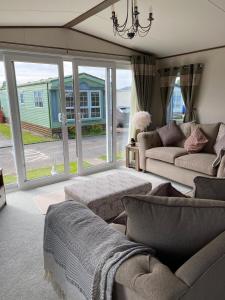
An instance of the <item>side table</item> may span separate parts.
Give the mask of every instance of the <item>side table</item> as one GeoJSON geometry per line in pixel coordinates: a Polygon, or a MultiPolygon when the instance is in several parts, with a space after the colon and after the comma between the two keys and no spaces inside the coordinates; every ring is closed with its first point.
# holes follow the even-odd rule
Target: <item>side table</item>
{"type": "Polygon", "coordinates": [[[129,144],[129,145],[126,146],[126,167],[129,168],[134,168],[138,171],[140,171],[139,160],[139,150],[137,146],[133,146],[129,144]]]}

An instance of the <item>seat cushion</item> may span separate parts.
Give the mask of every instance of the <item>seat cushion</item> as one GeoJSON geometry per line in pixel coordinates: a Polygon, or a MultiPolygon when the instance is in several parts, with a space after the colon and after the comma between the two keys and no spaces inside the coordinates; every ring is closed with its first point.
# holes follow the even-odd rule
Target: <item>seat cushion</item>
{"type": "Polygon", "coordinates": [[[131,240],[145,244],[150,246],[156,250],[156,256],[164,263],[168,265],[168,262],[174,268],[178,266],[198,251],[218,235],[225,230],[225,201],[209,200],[190,198],[162,197],[149,195],[147,196],[132,195],[123,197],[123,203],[128,216],[127,225],[127,235],[131,240]]]}
{"type": "Polygon", "coordinates": [[[218,123],[214,123],[216,124],[197,124],[194,126],[192,126],[192,131],[195,130],[196,127],[199,127],[203,132],[207,138],[208,139],[208,143],[206,145],[203,149],[203,152],[208,153],[215,153],[214,150],[213,146],[214,146],[218,133],[220,124],[218,123]]]}
{"type": "Polygon", "coordinates": [[[206,175],[215,176],[217,172],[217,169],[212,166],[213,163],[216,157],[216,155],[215,154],[203,153],[196,153],[194,154],[188,154],[184,156],[176,158],[175,161],[175,166],[179,167],[198,172],[206,174],[206,175]]]}
{"type": "Polygon", "coordinates": [[[157,148],[153,148],[146,150],[145,155],[148,159],[149,158],[162,161],[169,163],[174,164],[175,158],[188,154],[184,148],[176,147],[155,147],[157,148]]]}

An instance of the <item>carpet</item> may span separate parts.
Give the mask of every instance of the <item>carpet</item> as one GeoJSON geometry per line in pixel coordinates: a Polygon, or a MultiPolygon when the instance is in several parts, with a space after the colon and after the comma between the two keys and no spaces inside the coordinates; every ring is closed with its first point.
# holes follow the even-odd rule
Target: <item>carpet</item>
{"type": "Polygon", "coordinates": [[[43,194],[35,197],[34,200],[41,213],[41,214],[45,215],[47,212],[49,206],[53,204],[61,203],[61,202],[65,201],[65,196],[64,191],[57,191],[59,192],[55,192],[43,194]]]}

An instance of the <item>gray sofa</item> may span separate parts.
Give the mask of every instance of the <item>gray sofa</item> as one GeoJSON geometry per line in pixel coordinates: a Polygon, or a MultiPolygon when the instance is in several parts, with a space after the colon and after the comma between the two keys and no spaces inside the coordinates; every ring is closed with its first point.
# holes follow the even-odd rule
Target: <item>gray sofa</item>
{"type": "Polygon", "coordinates": [[[213,168],[212,164],[216,157],[213,146],[214,146],[220,127],[220,123],[212,124],[205,124],[186,123],[179,125],[184,135],[184,139],[171,147],[163,147],[162,143],[157,131],[145,132],[139,133],[137,137],[139,147],[140,167],[143,171],[147,171],[167,178],[188,186],[193,186],[193,179],[197,176],[220,177],[225,177],[225,156],[223,157],[219,167],[213,168]],[[196,126],[199,126],[210,141],[208,143],[201,153],[192,154],[188,154],[183,147],[185,139],[189,136],[196,126]]]}
{"type": "MultiPolygon", "coordinates": [[[[225,230],[187,261],[174,273],[165,265],[161,263],[158,259],[151,256],[138,255],[131,258],[122,264],[116,273],[113,300],[201,300],[223,300],[225,296],[225,230]]],[[[113,226],[124,233],[125,226],[114,224],[113,226]]]]}

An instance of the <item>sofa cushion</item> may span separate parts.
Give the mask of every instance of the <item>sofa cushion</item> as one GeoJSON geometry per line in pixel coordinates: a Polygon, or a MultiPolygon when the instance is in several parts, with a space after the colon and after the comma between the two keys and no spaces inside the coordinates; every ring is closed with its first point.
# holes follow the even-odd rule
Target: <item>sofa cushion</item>
{"type": "Polygon", "coordinates": [[[189,153],[197,153],[201,151],[206,145],[208,142],[208,140],[200,128],[196,128],[186,140],[184,144],[184,146],[185,150],[189,153]]]}
{"type": "Polygon", "coordinates": [[[216,176],[217,170],[217,169],[212,166],[214,159],[215,161],[216,156],[215,154],[203,153],[197,153],[193,154],[189,154],[175,159],[175,166],[187,169],[208,175],[212,176],[216,176]]]}
{"type": "Polygon", "coordinates": [[[183,123],[178,125],[180,128],[182,132],[184,137],[181,141],[177,142],[174,146],[180,147],[184,148],[184,144],[186,139],[191,135],[192,128],[195,124],[195,122],[186,122],[188,123],[183,123]]]}
{"type": "Polygon", "coordinates": [[[192,131],[197,127],[201,129],[209,141],[208,142],[206,146],[204,147],[203,152],[208,153],[215,153],[213,147],[215,143],[217,137],[220,124],[218,123],[214,123],[216,124],[196,124],[196,125],[192,127],[192,131]]]}
{"type": "Polygon", "coordinates": [[[149,158],[162,161],[173,164],[176,158],[180,156],[188,154],[184,148],[174,147],[155,147],[157,148],[153,148],[146,150],[145,155],[148,159],[149,158]]]}
{"type": "Polygon", "coordinates": [[[221,200],[225,201],[225,178],[212,178],[197,176],[194,180],[195,187],[194,192],[194,196],[198,198],[207,199],[221,200]]]}
{"type": "Polygon", "coordinates": [[[162,127],[156,130],[158,133],[163,144],[163,146],[170,146],[180,141],[184,138],[183,134],[181,130],[177,125],[175,121],[173,121],[171,122],[165,126],[162,127]]]}
{"type": "Polygon", "coordinates": [[[188,259],[218,235],[225,230],[225,201],[209,200],[190,198],[162,197],[147,195],[149,196],[134,196],[130,195],[122,198],[123,203],[128,216],[127,225],[127,237],[136,242],[140,242],[149,246],[156,250],[156,255],[163,263],[168,264],[168,259],[173,268],[177,267],[182,263],[188,259]]]}

